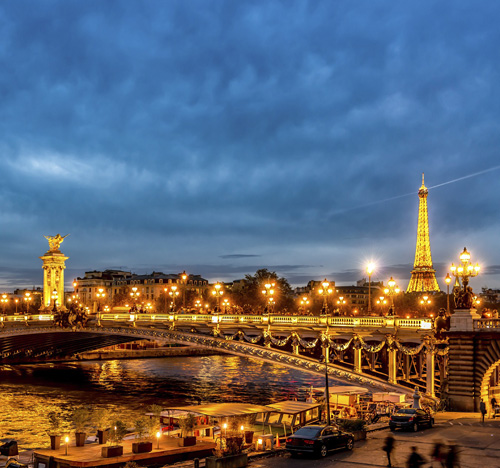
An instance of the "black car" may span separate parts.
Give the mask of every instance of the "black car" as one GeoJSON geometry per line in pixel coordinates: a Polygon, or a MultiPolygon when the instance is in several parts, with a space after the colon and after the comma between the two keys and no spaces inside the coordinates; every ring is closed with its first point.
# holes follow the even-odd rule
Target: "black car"
{"type": "Polygon", "coordinates": [[[352,450],[354,443],[354,438],[352,434],[341,431],[335,426],[309,425],[311,426],[304,426],[296,431],[294,434],[286,439],[286,450],[293,456],[301,454],[310,454],[325,457],[329,451],[341,448],[345,448],[352,450]]]}
{"type": "Polygon", "coordinates": [[[417,432],[422,426],[432,427],[434,420],[431,414],[421,409],[409,408],[400,409],[390,417],[389,426],[392,431],[397,428],[406,429],[410,429],[417,432]]]}

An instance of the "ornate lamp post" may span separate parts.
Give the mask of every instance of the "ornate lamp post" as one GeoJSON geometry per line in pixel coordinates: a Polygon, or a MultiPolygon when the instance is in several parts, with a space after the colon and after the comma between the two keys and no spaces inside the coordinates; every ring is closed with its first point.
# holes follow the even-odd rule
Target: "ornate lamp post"
{"type": "Polygon", "coordinates": [[[200,301],[199,299],[195,301],[194,307],[196,308],[198,314],[199,313],[201,312],[201,308],[202,306],[201,299],[200,301]]]}
{"type": "Polygon", "coordinates": [[[300,309],[303,313],[306,311],[306,307],[310,304],[310,302],[307,296],[303,296],[300,301],[300,309]]]}
{"type": "Polygon", "coordinates": [[[181,273],[181,277],[183,288],[182,287],[183,301],[183,308],[187,307],[186,306],[186,287],[187,283],[188,275],[184,270],[182,274],[181,273]]]}
{"type": "Polygon", "coordinates": [[[327,360],[323,354],[320,358],[319,362],[325,364],[325,394],[327,410],[327,423],[328,427],[331,423],[330,416],[330,402],[329,391],[328,370],[328,358],[327,360]]]}
{"type": "Polygon", "coordinates": [[[8,295],[4,293],[1,297],[1,301],[3,309],[3,315],[6,315],[6,305],[8,302],[8,295]]]}
{"type": "Polygon", "coordinates": [[[369,287],[368,294],[368,306],[367,310],[369,314],[372,312],[371,299],[371,277],[374,270],[374,265],[373,263],[369,263],[366,268],[366,269],[368,276],[368,289],[369,287]]]}
{"type": "Polygon", "coordinates": [[[132,287],[131,290],[130,295],[133,301],[134,306],[133,306],[135,310],[137,308],[136,303],[140,295],[140,292],[139,292],[137,287],[132,287]]]}
{"type": "Polygon", "coordinates": [[[15,303],[15,313],[17,316],[18,311],[18,307],[19,299],[17,298],[16,297],[14,301],[15,303]]]}
{"type": "Polygon", "coordinates": [[[432,303],[431,299],[426,295],[424,295],[420,301],[420,303],[423,307],[425,315],[426,315],[428,306],[432,303]]]}
{"type": "Polygon", "coordinates": [[[172,286],[170,291],[169,294],[172,298],[172,302],[171,309],[173,311],[175,311],[175,298],[180,294],[178,290],[177,292],[178,287],[174,285],[175,286],[172,286]]]}
{"type": "Polygon", "coordinates": [[[97,311],[99,312],[101,309],[101,299],[104,299],[106,295],[103,288],[99,288],[97,293],[96,294],[98,302],[98,307],[97,311]]]}
{"type": "Polygon", "coordinates": [[[389,315],[394,315],[394,295],[399,294],[400,290],[395,280],[391,277],[387,283],[389,288],[385,288],[384,291],[385,294],[390,297],[391,304],[390,307],[389,311],[389,315]]]}
{"type": "Polygon", "coordinates": [[[459,309],[469,309],[474,305],[472,295],[473,297],[472,289],[468,285],[470,277],[474,277],[478,275],[481,268],[477,262],[475,266],[470,261],[470,254],[465,247],[459,257],[461,262],[457,267],[452,263],[450,270],[453,276],[462,280],[462,286],[463,288],[456,299],[455,307],[459,309]]]}
{"type": "Polygon", "coordinates": [[[228,299],[224,299],[223,302],[224,309],[224,313],[227,315],[228,314],[228,310],[229,306],[230,306],[229,301],[228,299]]]}
{"type": "Polygon", "coordinates": [[[318,295],[319,294],[323,296],[323,307],[321,312],[322,316],[328,314],[328,304],[327,297],[333,293],[333,289],[331,287],[330,289],[330,284],[327,280],[326,277],[322,283],[321,282],[322,288],[321,287],[318,291],[318,295]]]}
{"type": "Polygon", "coordinates": [[[264,286],[265,289],[262,290],[262,293],[266,299],[266,305],[265,312],[271,312],[273,311],[274,303],[274,298],[273,298],[275,290],[274,291],[275,285],[275,283],[267,282],[264,286]]]}
{"type": "Polygon", "coordinates": [[[447,315],[450,315],[450,304],[449,287],[452,280],[452,279],[449,274],[448,272],[444,280],[447,286],[447,315]]]}
{"type": "Polygon", "coordinates": [[[52,310],[55,314],[57,311],[57,300],[58,296],[57,291],[55,288],[52,292],[51,299],[52,297],[53,303],[53,308],[52,310]]]}
{"type": "Polygon", "coordinates": [[[340,314],[342,315],[343,307],[347,302],[344,298],[343,296],[339,296],[338,300],[336,302],[338,306],[340,314]]]}
{"type": "Polygon", "coordinates": [[[220,282],[216,282],[212,291],[212,295],[216,297],[217,299],[217,308],[216,313],[220,313],[220,299],[223,294],[224,294],[223,287],[223,286],[220,282]]]}
{"type": "Polygon", "coordinates": [[[29,303],[31,302],[32,298],[30,293],[26,291],[24,299],[26,302],[26,312],[28,315],[29,311],[29,303]]]}

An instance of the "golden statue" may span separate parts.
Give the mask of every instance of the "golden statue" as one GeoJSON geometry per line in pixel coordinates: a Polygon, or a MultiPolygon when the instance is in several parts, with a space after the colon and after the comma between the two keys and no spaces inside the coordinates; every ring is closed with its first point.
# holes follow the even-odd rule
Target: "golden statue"
{"type": "Polygon", "coordinates": [[[43,236],[48,240],[49,244],[49,250],[50,252],[54,252],[59,251],[59,247],[60,245],[63,241],[69,234],[65,236],[60,236],[62,235],[58,234],[55,236],[43,236]]]}

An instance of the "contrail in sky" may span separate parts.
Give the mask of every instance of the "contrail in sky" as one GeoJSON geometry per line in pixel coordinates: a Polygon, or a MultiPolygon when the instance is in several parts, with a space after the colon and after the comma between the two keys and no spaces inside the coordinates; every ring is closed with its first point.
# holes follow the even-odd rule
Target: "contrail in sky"
{"type": "Polygon", "coordinates": [[[428,188],[429,190],[459,181],[477,176],[486,173],[491,172],[500,168],[500,165],[488,169],[471,174],[470,174],[466,176],[442,183],[428,188]]]}
{"type": "MultiPolygon", "coordinates": [[[[335,215],[344,213],[349,211],[367,207],[395,200],[397,199],[415,195],[417,191],[413,191],[413,192],[392,197],[352,207],[337,210],[329,214],[331,215],[335,215]]],[[[487,169],[471,174],[439,184],[427,188],[429,190],[470,178],[500,169],[500,165],[487,169]]]]}

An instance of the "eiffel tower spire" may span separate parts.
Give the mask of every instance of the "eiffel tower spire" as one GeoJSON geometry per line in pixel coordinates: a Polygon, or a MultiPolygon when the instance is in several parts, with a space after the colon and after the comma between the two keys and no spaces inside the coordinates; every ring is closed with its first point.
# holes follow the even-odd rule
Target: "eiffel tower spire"
{"type": "Polygon", "coordinates": [[[419,211],[418,218],[417,239],[414,266],[411,274],[411,278],[406,292],[425,292],[440,291],[435,275],[435,270],[433,269],[430,245],[427,203],[428,190],[425,186],[424,181],[424,175],[422,172],[422,185],[418,191],[419,201],[419,211]]]}

